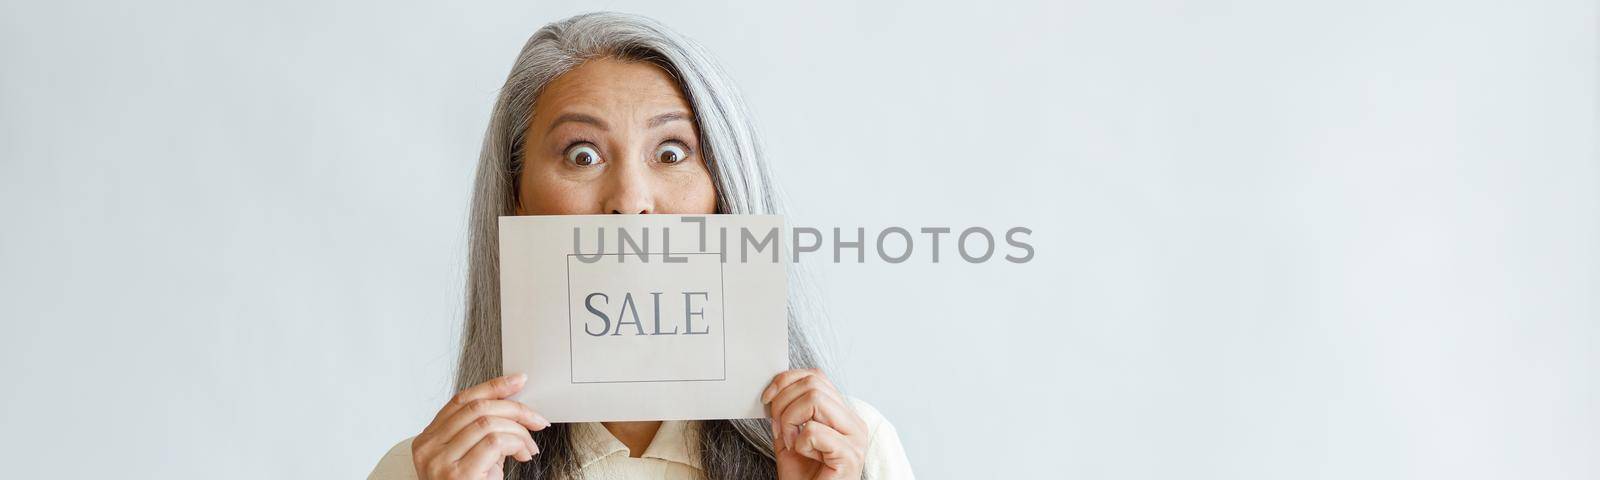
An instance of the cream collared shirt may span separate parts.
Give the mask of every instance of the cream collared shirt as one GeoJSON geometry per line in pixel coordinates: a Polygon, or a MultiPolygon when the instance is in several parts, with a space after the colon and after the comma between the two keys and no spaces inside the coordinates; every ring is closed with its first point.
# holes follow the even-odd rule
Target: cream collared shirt
{"type": "MultiPolygon", "coordinates": [[[[652,441],[639,458],[629,456],[629,449],[598,423],[579,423],[573,431],[582,478],[590,479],[705,479],[694,443],[698,436],[698,421],[664,421],[652,441]]],[[[869,443],[865,457],[866,479],[913,479],[912,471],[898,436],[893,427],[877,410],[864,402],[851,398],[851,405],[868,426],[869,443]]],[[[393,447],[381,460],[369,476],[369,480],[413,480],[417,478],[411,456],[412,439],[408,438],[393,447]]]]}

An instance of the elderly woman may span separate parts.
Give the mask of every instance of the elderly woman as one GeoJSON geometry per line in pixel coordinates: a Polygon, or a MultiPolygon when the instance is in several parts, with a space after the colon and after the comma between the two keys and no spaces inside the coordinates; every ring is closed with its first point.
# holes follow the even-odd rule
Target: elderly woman
{"type": "Polygon", "coordinates": [[[463,346],[455,382],[459,391],[418,435],[395,446],[371,473],[375,479],[586,478],[839,479],[912,477],[895,430],[869,405],[843,396],[820,369],[802,317],[791,307],[789,354],[794,369],[777,375],[760,396],[769,418],[707,421],[659,421],[552,424],[523,404],[506,398],[523,388],[524,375],[501,376],[496,224],[501,215],[781,213],[748,113],[733,87],[700,46],[648,19],[619,13],[585,14],[548,25],[533,35],[517,58],[496,103],[480,157],[471,217],[470,265],[463,346]]]}

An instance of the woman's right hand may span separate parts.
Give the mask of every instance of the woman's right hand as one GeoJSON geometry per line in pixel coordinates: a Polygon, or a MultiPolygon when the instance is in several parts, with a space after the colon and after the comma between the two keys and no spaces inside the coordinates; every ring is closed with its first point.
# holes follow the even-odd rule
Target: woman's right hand
{"type": "Polygon", "coordinates": [[[461,391],[440,409],[433,421],[414,439],[412,445],[413,461],[419,480],[503,479],[504,458],[511,457],[523,462],[531,460],[539,451],[529,432],[541,430],[550,425],[549,421],[520,402],[506,398],[520,391],[526,382],[525,373],[495,378],[461,391]]]}

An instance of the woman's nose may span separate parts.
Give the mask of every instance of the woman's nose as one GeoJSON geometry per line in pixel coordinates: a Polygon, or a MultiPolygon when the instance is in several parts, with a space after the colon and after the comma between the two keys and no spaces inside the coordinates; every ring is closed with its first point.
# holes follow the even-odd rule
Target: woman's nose
{"type": "Polygon", "coordinates": [[[611,177],[607,195],[603,201],[602,211],[611,214],[651,214],[654,209],[654,197],[646,166],[620,162],[609,173],[611,177]]]}

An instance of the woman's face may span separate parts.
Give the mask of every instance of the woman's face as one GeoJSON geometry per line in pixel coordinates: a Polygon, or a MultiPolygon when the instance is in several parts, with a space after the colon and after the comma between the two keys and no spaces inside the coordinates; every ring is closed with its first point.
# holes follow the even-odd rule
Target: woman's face
{"type": "Polygon", "coordinates": [[[698,133],[689,104],[666,71],[652,64],[602,58],[590,60],[549,82],[536,101],[523,146],[523,169],[519,176],[518,215],[571,214],[706,214],[715,213],[716,193],[712,178],[700,155],[698,133]]]}

